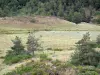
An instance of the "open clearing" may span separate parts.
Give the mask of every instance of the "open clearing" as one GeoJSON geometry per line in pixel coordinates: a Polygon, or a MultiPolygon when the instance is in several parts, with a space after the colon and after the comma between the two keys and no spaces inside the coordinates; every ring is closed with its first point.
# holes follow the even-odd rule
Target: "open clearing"
{"type": "MultiPolygon", "coordinates": [[[[87,32],[88,31],[39,31],[35,33],[35,35],[37,38],[40,37],[40,42],[42,46],[45,51],[44,52],[49,54],[50,58],[51,56],[53,60],[58,59],[62,61],[66,61],[70,59],[70,56],[73,52],[75,48],[75,43],[83,37],[81,36],[87,32]],[[63,51],[56,51],[58,52],[51,51],[47,51],[47,48],[58,49],[56,48],[63,49],[63,51]]],[[[12,40],[16,37],[14,36],[17,36],[21,38],[24,45],[26,46],[26,41],[28,34],[1,34],[0,37],[0,57],[5,55],[8,49],[9,50],[11,49],[9,48],[13,45],[11,41],[12,40]]],[[[11,70],[8,68],[11,66],[8,66],[2,63],[3,61],[3,59],[0,59],[0,75],[1,75],[5,72],[3,71],[7,71],[11,70]]],[[[100,32],[98,31],[90,31],[92,41],[93,40],[95,40],[97,35],[100,34],[100,32]]],[[[38,52],[35,53],[38,54],[38,52]]]]}
{"type": "Polygon", "coordinates": [[[38,31],[43,30],[47,30],[45,31],[50,30],[48,31],[52,30],[57,31],[63,31],[61,30],[66,31],[89,31],[87,30],[92,31],[100,31],[100,26],[95,24],[85,23],[76,24],[63,19],[62,19],[55,17],[43,16],[45,17],[41,16],[35,16],[31,17],[27,16],[25,17],[8,17],[0,18],[0,30],[27,30],[25,31],[30,30],[40,30],[38,31]]]}

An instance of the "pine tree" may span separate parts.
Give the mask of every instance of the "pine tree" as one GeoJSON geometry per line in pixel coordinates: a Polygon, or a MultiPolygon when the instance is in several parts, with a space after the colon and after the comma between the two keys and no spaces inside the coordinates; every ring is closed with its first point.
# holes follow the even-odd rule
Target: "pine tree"
{"type": "Polygon", "coordinates": [[[29,34],[27,44],[27,48],[28,52],[32,55],[34,55],[34,51],[38,50],[39,46],[40,46],[38,42],[39,39],[35,38],[36,37],[32,34],[29,34]]]}
{"type": "Polygon", "coordinates": [[[24,46],[23,46],[21,41],[19,37],[16,36],[15,40],[12,40],[12,41],[14,45],[14,46],[10,48],[12,49],[14,53],[18,55],[18,54],[23,52],[24,50],[24,46]]]}
{"type": "Polygon", "coordinates": [[[84,65],[97,66],[99,64],[100,60],[100,53],[95,51],[93,46],[91,46],[90,36],[89,38],[90,34],[88,33],[84,34],[84,35],[82,39],[78,44],[77,42],[77,46],[75,47],[77,47],[73,55],[72,56],[71,63],[77,65],[84,65]]]}

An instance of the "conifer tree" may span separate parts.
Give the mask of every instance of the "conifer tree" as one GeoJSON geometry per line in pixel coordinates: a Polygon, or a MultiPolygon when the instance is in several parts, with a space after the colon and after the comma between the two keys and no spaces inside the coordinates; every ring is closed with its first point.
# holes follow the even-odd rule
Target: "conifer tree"
{"type": "Polygon", "coordinates": [[[14,45],[14,46],[10,48],[12,49],[14,53],[18,55],[18,54],[23,52],[24,50],[24,46],[23,46],[21,41],[19,37],[16,36],[15,40],[12,40],[12,41],[14,45]]]}
{"type": "Polygon", "coordinates": [[[39,46],[40,46],[38,42],[39,39],[35,38],[36,37],[32,34],[29,34],[27,44],[27,48],[28,52],[32,55],[34,55],[34,51],[38,50],[39,46]]]}

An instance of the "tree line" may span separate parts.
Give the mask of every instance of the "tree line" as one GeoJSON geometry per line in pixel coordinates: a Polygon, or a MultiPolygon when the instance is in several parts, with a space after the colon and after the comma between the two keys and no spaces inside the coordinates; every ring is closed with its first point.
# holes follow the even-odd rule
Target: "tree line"
{"type": "Polygon", "coordinates": [[[51,16],[55,16],[66,19],[73,22],[77,23],[84,22],[90,22],[95,12],[93,11],[99,11],[100,9],[100,0],[0,0],[0,17],[10,16],[25,15],[38,15],[51,16]]]}

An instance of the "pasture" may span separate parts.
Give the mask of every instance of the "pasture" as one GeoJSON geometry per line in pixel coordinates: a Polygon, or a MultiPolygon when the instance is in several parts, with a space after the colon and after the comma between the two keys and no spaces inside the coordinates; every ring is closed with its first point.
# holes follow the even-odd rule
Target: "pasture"
{"type": "MultiPolygon", "coordinates": [[[[82,38],[83,34],[84,34],[88,31],[38,31],[34,33],[34,34],[36,38],[39,38],[39,43],[40,41],[42,48],[43,46],[43,52],[49,54],[50,57],[55,60],[58,59],[62,61],[66,61],[70,59],[71,54],[74,52],[75,48],[75,43],[82,38]],[[54,51],[54,49],[60,49],[63,51],[54,51]],[[47,50],[50,49],[52,50],[47,50]]],[[[27,40],[28,34],[1,34],[0,37],[0,57],[5,56],[6,52],[11,49],[9,48],[14,45],[12,43],[11,39],[12,41],[16,36],[20,37],[24,46],[26,46],[26,42],[27,40]]],[[[90,31],[91,36],[91,40],[95,40],[97,35],[100,34],[100,32],[98,31],[90,31]]],[[[0,58],[0,69],[2,74],[3,71],[2,70],[8,67],[10,67],[4,64],[3,65],[3,60],[4,59],[0,58]]],[[[38,50],[37,52],[36,50],[35,54],[39,54],[38,50]]],[[[9,71],[10,70],[6,69],[7,70],[9,71]]]]}

